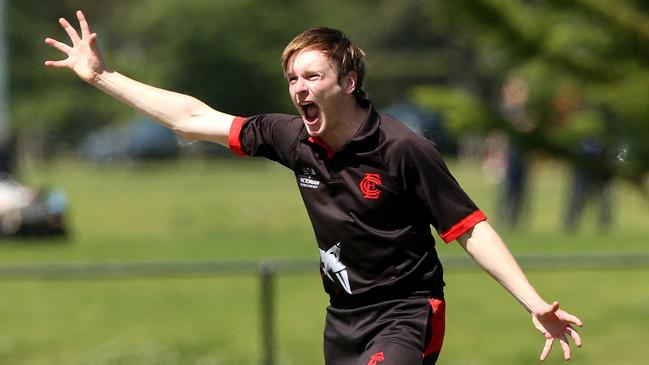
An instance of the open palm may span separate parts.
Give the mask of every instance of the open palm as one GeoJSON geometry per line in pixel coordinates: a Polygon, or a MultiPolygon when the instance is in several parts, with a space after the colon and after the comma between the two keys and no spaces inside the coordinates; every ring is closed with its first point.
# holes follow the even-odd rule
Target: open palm
{"type": "Polygon", "coordinates": [[[540,356],[540,360],[545,360],[551,351],[554,340],[558,340],[563,350],[564,359],[569,360],[571,357],[571,351],[567,336],[571,337],[577,347],[581,347],[582,343],[581,337],[573,327],[574,326],[582,327],[582,323],[580,319],[573,315],[559,309],[559,303],[555,301],[549,306],[545,312],[532,316],[532,320],[535,327],[543,334],[546,339],[545,345],[540,356]]]}
{"type": "Polygon", "coordinates": [[[64,18],[60,18],[59,22],[70,38],[72,42],[72,46],[63,43],[51,38],[46,38],[45,43],[66,54],[68,57],[62,60],[54,61],[49,60],[45,62],[45,66],[57,68],[69,68],[74,72],[83,80],[89,83],[93,83],[97,75],[103,72],[105,68],[101,55],[96,43],[97,34],[91,32],[83,12],[79,10],[76,14],[81,30],[81,37],[75,28],[64,18]]]}

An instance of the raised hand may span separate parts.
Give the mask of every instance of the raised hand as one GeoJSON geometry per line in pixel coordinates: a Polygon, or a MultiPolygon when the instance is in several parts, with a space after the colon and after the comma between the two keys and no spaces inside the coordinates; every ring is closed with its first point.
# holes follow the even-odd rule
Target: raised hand
{"type": "Polygon", "coordinates": [[[559,303],[555,301],[553,304],[548,306],[547,310],[539,314],[533,314],[532,319],[534,326],[546,337],[545,345],[540,356],[541,361],[545,360],[551,351],[554,340],[558,340],[562,348],[565,360],[571,359],[571,351],[566,334],[571,337],[577,347],[581,347],[582,343],[581,337],[573,327],[574,326],[582,327],[582,323],[579,318],[564,311],[559,309],[559,303]]]}
{"type": "Polygon", "coordinates": [[[97,34],[91,32],[83,12],[79,10],[76,14],[80,26],[81,36],[73,26],[64,18],[60,18],[59,22],[68,35],[73,45],[71,46],[51,38],[46,38],[45,43],[66,54],[68,57],[62,60],[54,61],[49,60],[45,61],[45,66],[56,68],[68,68],[77,74],[79,78],[89,83],[93,84],[97,76],[106,70],[105,66],[96,42],[97,34]]]}

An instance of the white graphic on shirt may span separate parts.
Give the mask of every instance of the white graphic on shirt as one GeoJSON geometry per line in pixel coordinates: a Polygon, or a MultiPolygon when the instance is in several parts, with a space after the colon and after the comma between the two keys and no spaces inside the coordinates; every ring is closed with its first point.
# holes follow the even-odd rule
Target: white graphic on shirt
{"type": "Polygon", "coordinates": [[[321,182],[317,179],[315,169],[308,167],[302,169],[301,173],[302,174],[298,175],[299,185],[302,187],[313,189],[317,189],[320,185],[321,182]]]}
{"type": "Polygon", "coordinates": [[[339,242],[326,251],[320,250],[321,261],[323,266],[323,271],[329,279],[335,282],[330,273],[335,275],[341,285],[347,293],[352,294],[346,267],[341,261],[340,258],[341,243],[339,242]]]}
{"type": "Polygon", "coordinates": [[[313,189],[317,189],[320,185],[320,181],[311,178],[305,177],[299,177],[299,186],[313,189]]]}

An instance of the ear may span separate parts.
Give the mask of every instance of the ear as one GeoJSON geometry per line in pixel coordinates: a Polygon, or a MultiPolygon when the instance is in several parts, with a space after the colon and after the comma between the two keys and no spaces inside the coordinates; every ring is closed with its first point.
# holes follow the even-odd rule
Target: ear
{"type": "Polygon", "coordinates": [[[351,94],[355,91],[357,83],[357,75],[355,71],[350,71],[343,79],[341,85],[345,93],[351,94]]]}

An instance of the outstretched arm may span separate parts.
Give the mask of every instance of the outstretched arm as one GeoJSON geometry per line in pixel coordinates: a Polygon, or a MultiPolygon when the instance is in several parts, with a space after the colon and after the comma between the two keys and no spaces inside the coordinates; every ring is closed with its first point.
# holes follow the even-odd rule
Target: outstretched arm
{"type": "Polygon", "coordinates": [[[234,117],[215,110],[193,97],[147,85],[129,78],[106,67],[97,44],[97,34],[91,32],[90,28],[83,12],[77,11],[76,15],[80,26],[81,36],[77,31],[66,19],[60,17],[59,22],[70,38],[72,46],[48,37],[44,42],[67,55],[66,59],[55,61],[47,60],[45,66],[56,68],[68,68],[84,81],[100,89],[119,100],[133,107],[140,112],[189,139],[206,140],[218,143],[227,146],[227,138],[230,126],[234,117]]]}
{"type": "Polygon", "coordinates": [[[581,339],[573,326],[582,326],[581,320],[575,316],[559,309],[559,303],[555,301],[551,304],[544,301],[529,282],[522,270],[500,237],[487,222],[483,220],[459,238],[458,242],[472,258],[518,300],[531,315],[534,326],[543,334],[546,339],[545,345],[541,353],[540,359],[545,360],[549,354],[555,339],[559,341],[566,360],[571,359],[571,351],[566,334],[571,337],[577,347],[581,347],[581,339]]]}

